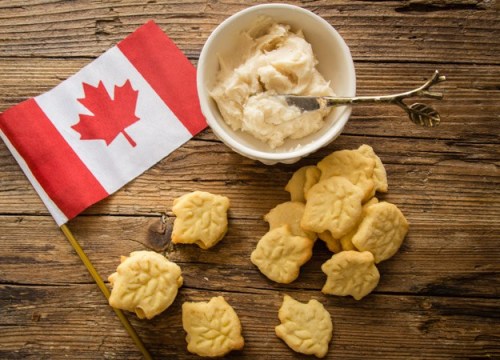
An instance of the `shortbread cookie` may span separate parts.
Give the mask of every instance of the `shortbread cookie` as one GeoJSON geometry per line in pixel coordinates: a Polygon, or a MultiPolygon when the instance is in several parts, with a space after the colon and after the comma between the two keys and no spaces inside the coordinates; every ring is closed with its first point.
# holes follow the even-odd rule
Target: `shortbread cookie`
{"type": "Polygon", "coordinates": [[[341,243],[339,239],[335,239],[330,232],[330,231],[327,230],[323,232],[318,234],[317,233],[318,239],[319,238],[326,243],[328,249],[333,252],[337,253],[343,250],[341,243]]]}
{"type": "Polygon", "coordinates": [[[386,202],[382,202],[370,206],[366,209],[366,213],[356,233],[352,239],[354,246],[361,251],[370,251],[374,256],[376,264],[391,257],[395,254],[401,245],[408,231],[409,225],[405,217],[396,205],[386,202]]]}
{"type": "Polygon", "coordinates": [[[200,191],[194,191],[174,200],[172,211],[176,216],[173,227],[172,234],[172,243],[196,244],[203,249],[207,249],[213,246],[223,238],[227,231],[228,224],[227,213],[230,203],[227,197],[200,191]]]}
{"type": "Polygon", "coordinates": [[[374,257],[370,252],[345,251],[332,255],[332,258],[324,263],[321,268],[323,272],[327,275],[327,280],[322,289],[322,293],[343,296],[351,295],[357,300],[359,300],[371,292],[377,285],[380,279],[380,275],[374,263],[374,257]]]}
{"type": "Polygon", "coordinates": [[[182,306],[182,319],[183,327],[187,334],[186,338],[188,351],[197,355],[207,357],[221,357],[233,350],[241,350],[244,345],[244,340],[241,334],[242,329],[240,321],[235,311],[225,300],[222,296],[211,298],[210,302],[185,302],[182,306]]]}
{"type": "Polygon", "coordinates": [[[123,256],[116,272],[109,276],[108,280],[113,288],[109,300],[110,306],[120,309],[135,312],[140,319],[150,319],[164,311],[172,304],[183,281],[180,267],[174,263],[166,259],[163,255],[150,251],[137,251],[131,253],[129,257],[123,256]]]}
{"type": "Polygon", "coordinates": [[[375,153],[372,147],[368,145],[364,144],[359,147],[358,151],[362,153],[362,154],[375,160],[375,165],[372,178],[374,182],[375,186],[375,191],[384,192],[388,192],[388,184],[386,171],[384,166],[381,160],[375,153]]]}
{"type": "Polygon", "coordinates": [[[302,228],[319,233],[329,230],[334,238],[339,239],[353,229],[358,222],[361,215],[362,206],[361,202],[364,196],[363,191],[344,177],[335,176],[322,181],[310,188],[304,214],[301,223],[302,228]]]}
{"type": "Polygon", "coordinates": [[[363,200],[367,201],[373,195],[375,186],[373,179],[375,165],[375,161],[373,158],[366,156],[361,152],[356,150],[343,150],[339,151],[336,151],[321,160],[317,165],[321,172],[320,182],[335,176],[341,176],[346,178],[354,184],[361,188],[363,192],[363,200]]]}
{"type": "Polygon", "coordinates": [[[306,304],[298,301],[285,294],[283,302],[278,314],[281,324],[275,327],[276,335],[284,341],[292,349],[297,352],[308,355],[314,355],[321,359],[327,354],[329,343],[332,337],[333,327],[331,318],[329,313],[319,301],[312,299],[306,304]]]}
{"type": "Polygon", "coordinates": [[[371,205],[378,203],[378,198],[374,197],[367,202],[363,205],[362,210],[362,215],[359,222],[355,227],[355,228],[345,235],[339,240],[340,242],[341,247],[343,251],[352,250],[357,250],[352,241],[353,236],[355,235],[362,220],[366,213],[366,209],[371,205]]]}
{"type": "Polygon", "coordinates": [[[253,264],[257,266],[262,273],[271,280],[280,283],[289,283],[295,280],[299,276],[300,267],[310,259],[312,255],[312,250],[314,242],[308,238],[294,235],[291,233],[288,225],[284,225],[268,232],[260,239],[255,250],[251,253],[251,260],[253,264]]]}
{"type": "Polygon", "coordinates": [[[354,232],[350,232],[349,234],[345,235],[339,240],[342,251],[344,251],[357,250],[353,243],[352,242],[352,237],[354,234],[354,232]]]}
{"type": "Polygon", "coordinates": [[[316,240],[317,236],[315,232],[305,230],[301,228],[300,223],[305,210],[305,206],[302,202],[290,201],[278,205],[267,213],[264,217],[264,220],[269,223],[270,229],[271,230],[284,225],[287,224],[292,234],[298,236],[307,237],[314,241],[316,240]]]}
{"type": "Polygon", "coordinates": [[[308,194],[309,190],[316,184],[319,182],[321,176],[321,172],[319,168],[316,166],[312,166],[308,167],[305,174],[304,191],[304,198],[307,202],[308,194]]]}
{"type": "Polygon", "coordinates": [[[367,208],[372,205],[375,204],[379,203],[379,202],[378,198],[374,197],[373,196],[370,200],[363,204],[363,208],[362,209],[364,215],[365,213],[367,208]]]}
{"type": "MultiPolygon", "coordinates": [[[[329,250],[335,253],[342,251],[351,250],[357,250],[352,243],[352,238],[356,232],[359,224],[363,218],[361,217],[357,225],[347,234],[343,236],[339,239],[334,238],[328,230],[316,235],[325,242],[329,250]]],[[[362,216],[363,216],[365,209],[369,206],[373,204],[378,203],[378,199],[374,197],[362,206],[362,216]]]]}
{"type": "Polygon", "coordinates": [[[306,198],[306,194],[311,187],[318,182],[321,172],[317,167],[313,165],[314,166],[306,166],[302,167],[295,172],[285,187],[285,190],[290,193],[291,201],[305,202],[306,198]]]}

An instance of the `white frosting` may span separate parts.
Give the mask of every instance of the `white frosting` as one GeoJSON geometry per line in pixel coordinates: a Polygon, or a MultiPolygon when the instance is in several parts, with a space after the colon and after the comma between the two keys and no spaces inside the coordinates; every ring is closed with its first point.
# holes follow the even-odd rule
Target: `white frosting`
{"type": "Polygon", "coordinates": [[[223,57],[219,56],[220,70],[217,76],[217,83],[211,93],[224,119],[233,129],[247,132],[267,143],[273,149],[283,144],[286,138],[299,139],[317,131],[324,125],[324,118],[329,112],[329,108],[303,113],[296,107],[287,105],[283,98],[274,96],[278,94],[286,94],[320,96],[335,95],[329,84],[316,69],[317,61],[312,51],[311,45],[305,40],[302,32],[293,33],[287,25],[269,23],[241,34],[238,48],[231,54],[223,57]]]}

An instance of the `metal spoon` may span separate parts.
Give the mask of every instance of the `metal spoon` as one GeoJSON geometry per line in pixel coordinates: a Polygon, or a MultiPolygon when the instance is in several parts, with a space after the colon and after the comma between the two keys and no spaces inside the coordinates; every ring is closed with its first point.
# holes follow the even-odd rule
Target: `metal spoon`
{"type": "Polygon", "coordinates": [[[433,76],[425,83],[421,86],[413,90],[403,93],[383,96],[335,97],[331,97],[325,96],[321,97],[307,96],[282,95],[290,106],[296,106],[302,111],[311,111],[326,107],[330,107],[338,105],[348,105],[362,103],[389,103],[397,105],[406,111],[411,121],[419,126],[430,127],[437,126],[440,122],[440,115],[435,109],[428,105],[420,103],[414,103],[408,106],[402,100],[411,97],[422,97],[434,99],[443,99],[443,93],[429,91],[431,86],[446,80],[445,76],[440,75],[437,69],[433,76]]]}

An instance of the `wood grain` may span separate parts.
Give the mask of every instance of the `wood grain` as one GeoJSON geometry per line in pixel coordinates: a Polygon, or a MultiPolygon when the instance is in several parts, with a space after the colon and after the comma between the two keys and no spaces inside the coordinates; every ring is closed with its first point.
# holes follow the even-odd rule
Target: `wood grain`
{"type": "MultiPolygon", "coordinates": [[[[206,38],[220,22],[234,13],[260,1],[192,1],[188,2],[174,1],[158,1],[150,2],[120,1],[107,4],[102,2],[70,2],[34,1],[28,6],[22,1],[17,4],[11,1],[1,7],[1,17],[0,34],[6,43],[0,50],[0,56],[29,57],[80,57],[97,56],[148,20],[153,19],[172,37],[189,58],[197,58],[206,38]]],[[[498,64],[498,44],[499,27],[495,2],[482,1],[464,6],[418,6],[415,2],[403,1],[386,2],[372,1],[324,1],[309,2],[289,1],[317,13],[334,26],[345,39],[356,60],[453,63],[498,64]]]]}
{"type": "MultiPolygon", "coordinates": [[[[491,144],[463,144],[451,145],[453,141],[443,141],[407,138],[401,139],[342,135],[333,145],[292,166],[285,165],[270,167],[245,159],[229,150],[226,146],[214,141],[191,141],[114,195],[91,208],[86,214],[131,214],[151,215],[170,211],[173,199],[189,191],[203,190],[226,194],[232,201],[232,213],[234,217],[260,218],[272,207],[288,199],[288,195],[283,189],[292,173],[300,166],[315,163],[334,150],[357,147],[364,143],[372,145],[385,164],[389,175],[390,192],[380,197],[399,205],[411,220],[422,217],[430,220],[451,221],[458,218],[467,221],[498,221],[498,199],[500,177],[497,166],[498,146],[491,144]],[[206,166],[200,167],[200,161],[206,166]]],[[[47,214],[46,210],[12,158],[6,151],[0,160],[3,164],[4,199],[1,213],[47,214]]]]}
{"type": "MultiPolygon", "coordinates": [[[[420,295],[473,296],[496,298],[500,296],[500,280],[497,275],[500,270],[498,241],[499,225],[485,223],[482,227],[457,220],[454,229],[437,229],[432,221],[412,221],[410,232],[398,254],[394,258],[379,265],[382,279],[375,293],[403,293],[420,295]]],[[[265,289],[303,289],[319,291],[324,284],[325,276],[320,269],[322,263],[329,259],[332,255],[320,240],[315,244],[313,257],[302,269],[299,279],[290,285],[276,284],[266,279],[250,261],[250,254],[257,242],[268,229],[267,223],[260,219],[231,218],[229,232],[222,242],[208,251],[202,251],[197,246],[175,245],[167,248],[166,255],[182,267],[186,288],[206,288],[208,279],[212,289],[223,289],[249,293],[265,289]]],[[[0,237],[0,256],[2,260],[2,282],[9,284],[40,285],[46,284],[87,283],[92,281],[60,232],[49,217],[29,216],[20,217],[4,216],[0,220],[3,225],[0,237]],[[18,239],[14,243],[8,239],[18,239]]],[[[149,225],[157,218],[132,216],[82,216],[71,222],[70,227],[99,272],[105,278],[115,271],[121,255],[127,255],[133,251],[150,249],[150,238],[149,225]]]]}
{"type": "MultiPolygon", "coordinates": [[[[236,310],[244,327],[245,350],[233,353],[228,358],[257,359],[307,358],[294,353],[274,335],[278,310],[285,292],[304,302],[314,297],[324,303],[334,320],[334,335],[327,358],[354,359],[500,359],[500,163],[500,60],[500,30],[497,0],[317,1],[290,1],[322,16],[339,31],[349,46],[355,61],[358,95],[390,94],[417,87],[438,68],[449,79],[437,89],[445,93],[444,101],[432,102],[444,119],[437,129],[416,128],[397,106],[356,106],[342,135],[329,146],[293,165],[266,166],[233,153],[208,129],[111,196],[90,208],[68,224],[103,278],[115,271],[120,256],[150,247],[152,241],[165,247],[164,253],[183,268],[184,285],[171,308],[151,321],[140,321],[129,313],[129,318],[156,359],[194,359],[187,351],[181,321],[182,301],[203,301],[222,294],[236,310]],[[293,172],[301,166],[313,164],[334,150],[353,148],[365,143],[373,146],[387,168],[390,192],[379,197],[398,205],[409,220],[411,229],[398,255],[380,264],[381,281],[374,293],[362,300],[322,295],[319,290],[326,279],[319,266],[332,255],[321,241],[315,244],[313,258],[302,268],[300,277],[289,286],[268,281],[248,259],[267,227],[262,215],[289,197],[283,188],[293,172]],[[220,244],[206,252],[196,247],[169,244],[169,230],[162,235],[148,230],[164,215],[172,225],[172,199],[192,190],[203,190],[227,195],[231,200],[229,233],[220,244]]],[[[142,358],[3,143],[0,143],[0,359],[137,359],[142,358]]],[[[234,12],[264,1],[196,0],[185,2],[161,0],[142,1],[130,0],[102,1],[12,0],[0,2],[0,111],[46,91],[79,70],[149,19],[154,19],[195,65],[202,47],[211,30],[234,12]]]]}
{"type": "MultiPolygon", "coordinates": [[[[396,93],[409,90],[421,85],[437,68],[449,79],[434,89],[444,92],[444,101],[430,101],[441,113],[443,121],[438,128],[432,130],[413,126],[400,108],[392,105],[358,105],[354,107],[352,116],[345,130],[345,134],[439,139],[462,142],[498,143],[497,127],[500,98],[500,75],[497,66],[484,65],[424,64],[414,63],[410,64],[365,62],[355,62],[357,81],[357,94],[362,95],[376,95],[396,93]],[[464,124],[471,125],[464,128],[464,124]]],[[[4,110],[17,103],[49,90],[90,62],[93,59],[56,59],[24,58],[18,59],[10,58],[0,59],[0,82],[3,90],[0,94],[0,110],[4,110]]],[[[211,135],[208,139],[214,139],[211,135]]]]}
{"type": "MultiPolygon", "coordinates": [[[[345,298],[327,298],[315,292],[262,290],[253,296],[243,293],[222,290],[183,289],[171,307],[159,316],[150,321],[140,321],[130,315],[132,323],[152,353],[157,358],[189,359],[194,357],[187,353],[181,321],[181,304],[185,301],[204,301],[213,296],[223,295],[239,315],[246,343],[243,351],[230,354],[227,358],[251,358],[306,359],[310,357],[296,355],[274,335],[274,327],[280,323],[276,315],[285,292],[302,301],[315,298],[322,302],[332,315],[335,330],[328,357],[347,359],[372,358],[396,359],[409,358],[482,358],[498,356],[498,332],[494,330],[499,314],[497,301],[490,299],[468,299],[424,296],[420,297],[373,295],[361,302],[345,298]],[[467,343],[467,347],[455,346],[467,343]]],[[[141,358],[134,348],[119,346],[129,340],[111,310],[103,301],[95,286],[84,284],[73,284],[57,286],[0,286],[0,334],[3,344],[0,354],[13,358],[62,358],[69,355],[74,359],[85,359],[100,354],[105,358],[141,358]],[[27,331],[32,335],[28,340],[24,335],[27,331]],[[75,299],[79,299],[78,306],[74,307],[75,299]]]]}

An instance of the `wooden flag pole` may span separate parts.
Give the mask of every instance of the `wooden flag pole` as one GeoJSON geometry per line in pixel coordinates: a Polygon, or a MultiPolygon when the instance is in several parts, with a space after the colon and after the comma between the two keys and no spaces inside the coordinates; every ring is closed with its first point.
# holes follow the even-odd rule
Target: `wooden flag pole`
{"type": "MultiPolygon", "coordinates": [[[[64,223],[60,228],[73,248],[76,252],[99,288],[106,298],[109,299],[110,293],[104,282],[83,250],[80,245],[67,226],[64,223]]],[[[146,360],[152,360],[152,358],[127,318],[121,310],[112,307],[129,335],[133,340],[138,349],[139,349],[146,360]]]]}

